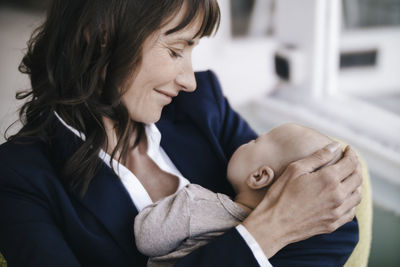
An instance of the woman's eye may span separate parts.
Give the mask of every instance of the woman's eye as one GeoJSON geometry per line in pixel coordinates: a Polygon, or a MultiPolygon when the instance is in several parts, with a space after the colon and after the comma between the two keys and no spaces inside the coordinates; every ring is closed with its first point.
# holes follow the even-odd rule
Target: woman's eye
{"type": "Polygon", "coordinates": [[[182,54],[175,51],[176,50],[170,49],[169,49],[171,57],[175,58],[179,58],[182,57],[182,54]]]}

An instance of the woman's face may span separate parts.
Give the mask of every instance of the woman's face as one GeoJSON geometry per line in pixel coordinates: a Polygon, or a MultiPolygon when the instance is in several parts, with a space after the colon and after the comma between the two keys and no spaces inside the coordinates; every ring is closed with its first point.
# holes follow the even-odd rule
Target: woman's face
{"type": "Polygon", "coordinates": [[[157,122],[160,118],[163,107],[171,102],[173,97],[177,96],[180,91],[193,92],[196,88],[196,83],[192,66],[191,56],[194,46],[198,44],[200,38],[193,38],[199,29],[201,24],[201,20],[196,20],[185,28],[177,32],[167,35],[166,32],[179,24],[183,12],[182,11],[167,24],[158,31],[153,34],[144,42],[142,56],[142,61],[136,73],[133,81],[122,97],[122,100],[129,112],[131,118],[135,121],[147,124],[157,122]]]}

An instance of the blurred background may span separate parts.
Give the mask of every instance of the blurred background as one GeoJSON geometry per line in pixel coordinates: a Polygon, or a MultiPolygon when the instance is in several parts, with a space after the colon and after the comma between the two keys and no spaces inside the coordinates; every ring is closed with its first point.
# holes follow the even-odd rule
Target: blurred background
{"type": "MultiPolygon", "coordinates": [[[[371,176],[374,206],[373,237],[369,266],[400,266],[400,71],[400,0],[220,0],[222,19],[220,30],[215,37],[201,41],[193,56],[195,70],[213,69],[219,77],[225,94],[232,104],[249,122],[255,130],[261,133],[283,122],[297,122],[317,129],[326,134],[352,144],[367,162],[371,176]]],[[[31,33],[43,21],[48,0],[0,0],[0,128],[2,135],[10,124],[17,120],[17,111],[21,104],[15,100],[15,92],[29,88],[29,80],[17,71],[31,33]]],[[[10,129],[10,133],[17,131],[21,125],[17,123],[10,129]]],[[[0,143],[5,141],[1,135],[0,143]]]]}

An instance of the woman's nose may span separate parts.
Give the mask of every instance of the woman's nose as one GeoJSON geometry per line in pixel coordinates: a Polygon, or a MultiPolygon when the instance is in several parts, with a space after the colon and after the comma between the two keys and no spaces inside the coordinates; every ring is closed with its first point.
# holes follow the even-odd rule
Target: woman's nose
{"type": "Polygon", "coordinates": [[[176,79],[176,83],[181,87],[183,91],[189,92],[193,92],[196,88],[197,86],[195,77],[192,65],[191,60],[188,60],[181,72],[177,75],[176,79]]]}

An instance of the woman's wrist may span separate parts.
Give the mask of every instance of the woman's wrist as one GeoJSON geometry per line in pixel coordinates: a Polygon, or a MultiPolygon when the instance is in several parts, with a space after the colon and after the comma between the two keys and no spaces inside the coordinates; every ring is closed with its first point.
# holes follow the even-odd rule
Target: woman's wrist
{"type": "Polygon", "coordinates": [[[272,216],[266,216],[269,212],[254,214],[259,212],[254,211],[242,224],[253,237],[257,242],[263,251],[267,258],[271,258],[273,256],[281,249],[291,242],[286,241],[289,239],[282,230],[283,230],[276,221],[272,216]]]}

